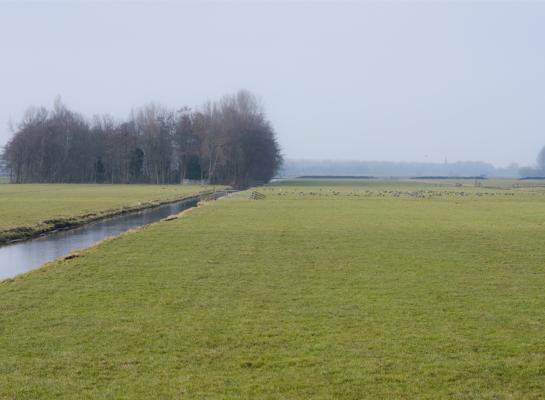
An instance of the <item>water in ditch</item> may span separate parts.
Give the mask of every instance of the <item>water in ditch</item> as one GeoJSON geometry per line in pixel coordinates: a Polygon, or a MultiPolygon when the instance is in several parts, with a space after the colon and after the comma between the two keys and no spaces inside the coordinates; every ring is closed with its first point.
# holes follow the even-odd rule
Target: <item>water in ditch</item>
{"type": "Polygon", "coordinates": [[[197,199],[177,202],[149,209],[91,223],[78,228],[51,233],[37,238],[5,245],[0,247],[0,280],[15,276],[39,267],[47,262],[66,255],[76,250],[85,248],[108,237],[115,236],[130,229],[152,223],[197,205],[197,199]]]}

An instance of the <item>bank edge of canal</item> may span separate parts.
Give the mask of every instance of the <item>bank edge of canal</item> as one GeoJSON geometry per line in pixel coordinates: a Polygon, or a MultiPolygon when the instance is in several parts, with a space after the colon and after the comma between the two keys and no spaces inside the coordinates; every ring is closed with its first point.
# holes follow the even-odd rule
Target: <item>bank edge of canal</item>
{"type": "Polygon", "coordinates": [[[177,218],[182,213],[197,207],[204,201],[212,201],[238,191],[230,189],[223,189],[218,191],[211,191],[203,192],[197,195],[187,196],[179,200],[166,202],[154,207],[148,207],[136,211],[119,214],[109,218],[104,218],[81,225],[46,233],[38,237],[5,245],[0,247],[0,282],[14,279],[18,276],[41,268],[52,262],[62,259],[77,257],[79,252],[98,245],[106,240],[117,237],[126,232],[140,228],[158,222],[177,218]]]}
{"type": "Polygon", "coordinates": [[[150,201],[131,206],[123,206],[119,208],[112,209],[65,218],[54,218],[42,221],[41,223],[31,226],[20,226],[0,231],[0,247],[19,242],[33,239],[56,232],[77,228],[87,224],[132,213],[135,213],[154,208],[183,201],[202,200],[214,195],[215,191],[204,191],[199,193],[160,201],[150,201]]]}

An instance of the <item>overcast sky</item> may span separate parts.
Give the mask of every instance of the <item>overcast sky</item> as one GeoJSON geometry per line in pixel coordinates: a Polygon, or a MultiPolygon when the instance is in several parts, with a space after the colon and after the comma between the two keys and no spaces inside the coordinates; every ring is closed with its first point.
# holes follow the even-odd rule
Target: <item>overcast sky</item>
{"type": "Polygon", "coordinates": [[[539,148],[545,145],[545,2],[275,2],[224,2],[220,3],[184,2],[0,2],[0,145],[9,139],[8,121],[17,122],[28,105],[50,105],[58,94],[68,106],[89,116],[105,112],[124,119],[132,108],[154,101],[173,107],[193,106],[243,87],[260,96],[276,129],[284,154],[289,158],[411,161],[482,160],[501,166],[511,163],[532,164],[539,148]]]}

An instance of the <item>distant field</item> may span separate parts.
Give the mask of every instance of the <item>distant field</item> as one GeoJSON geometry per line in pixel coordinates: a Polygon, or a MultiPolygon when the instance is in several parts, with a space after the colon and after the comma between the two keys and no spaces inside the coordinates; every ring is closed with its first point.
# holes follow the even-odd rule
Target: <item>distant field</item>
{"type": "Polygon", "coordinates": [[[319,182],[292,181],[256,189],[267,196],[264,200],[249,200],[245,192],[193,210],[176,220],[158,223],[105,242],[72,259],[56,263],[0,284],[0,399],[64,398],[313,399],[443,399],[542,399],[545,392],[545,191],[539,188],[495,189],[448,186],[413,181],[319,182]]]}
{"type": "Polygon", "coordinates": [[[138,208],[184,197],[211,189],[211,187],[170,185],[165,186],[155,185],[108,185],[34,184],[16,185],[6,184],[0,186],[0,241],[25,236],[30,236],[37,232],[49,230],[57,225],[61,226],[67,223],[78,223],[102,216],[115,214],[125,209],[138,208]]]}

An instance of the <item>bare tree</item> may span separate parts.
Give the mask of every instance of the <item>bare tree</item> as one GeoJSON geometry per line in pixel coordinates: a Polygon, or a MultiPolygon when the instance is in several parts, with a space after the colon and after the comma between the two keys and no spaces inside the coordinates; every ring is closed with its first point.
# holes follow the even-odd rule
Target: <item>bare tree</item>
{"type": "Polygon", "coordinates": [[[233,95],[225,96],[218,101],[205,103],[201,108],[194,112],[185,107],[176,112],[156,104],[149,104],[133,112],[127,122],[119,122],[109,116],[96,116],[90,121],[70,110],[57,98],[52,109],[31,108],[26,112],[13,136],[4,149],[2,160],[10,171],[13,182],[96,182],[129,183],[135,182],[164,183],[182,182],[187,178],[200,178],[209,182],[245,186],[270,180],[276,172],[282,160],[273,129],[256,97],[247,91],[241,91],[233,95]]]}
{"type": "Polygon", "coordinates": [[[541,175],[545,175],[545,145],[540,151],[538,154],[536,162],[537,166],[537,168],[540,172],[541,175]]]}

